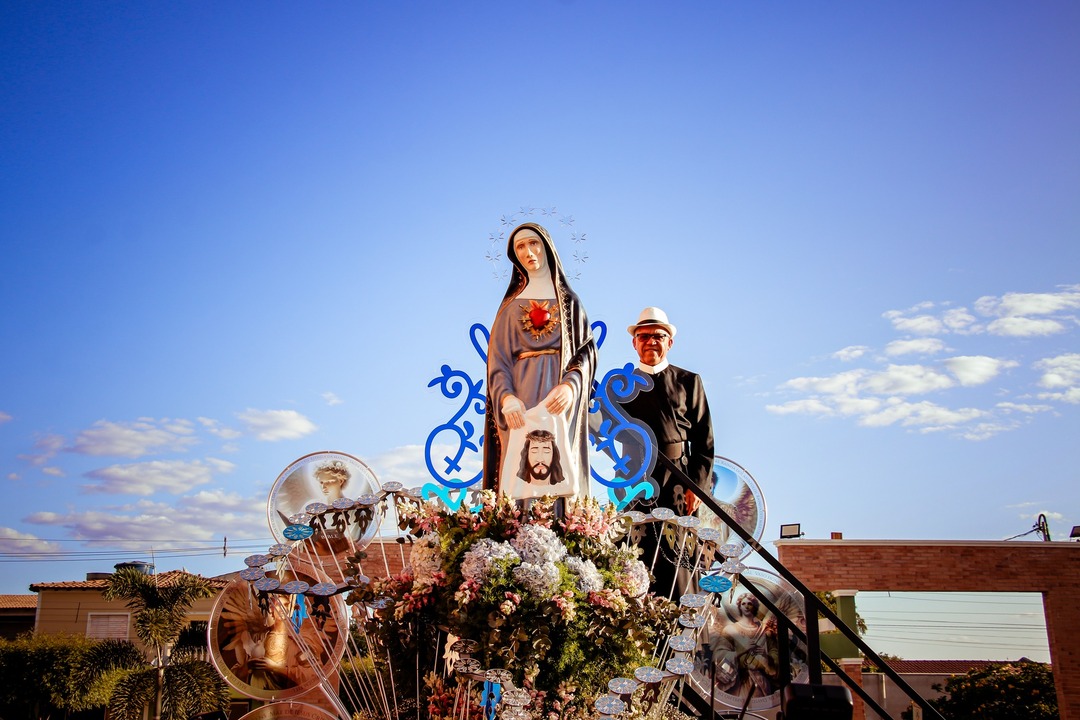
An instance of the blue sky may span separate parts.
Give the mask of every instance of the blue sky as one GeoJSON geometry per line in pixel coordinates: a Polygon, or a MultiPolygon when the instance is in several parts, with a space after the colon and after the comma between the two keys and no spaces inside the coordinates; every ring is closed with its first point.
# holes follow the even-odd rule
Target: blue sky
{"type": "Polygon", "coordinates": [[[443,363],[481,372],[466,332],[473,322],[490,322],[506,284],[486,257],[506,220],[535,219],[551,228],[589,315],[613,329],[599,356],[602,371],[633,359],[625,328],[645,305],[661,305],[681,329],[671,358],[706,378],[719,450],[755,475],[768,501],[770,540],[781,523],[800,522],[810,537],[1000,540],[1027,531],[1043,511],[1058,541],[1080,520],[1075,440],[1080,434],[1080,51],[1080,9],[1073,3],[619,3],[185,4],[11,2],[0,9],[0,218],[0,339],[1,592],[22,593],[32,581],[74,579],[153,549],[160,567],[224,573],[268,541],[265,500],[277,473],[306,453],[330,448],[362,457],[382,480],[423,481],[422,446],[454,406],[426,387],[443,363]],[[23,561],[40,550],[59,554],[47,562],[23,561]],[[223,535],[235,550],[220,558],[223,535]]]}

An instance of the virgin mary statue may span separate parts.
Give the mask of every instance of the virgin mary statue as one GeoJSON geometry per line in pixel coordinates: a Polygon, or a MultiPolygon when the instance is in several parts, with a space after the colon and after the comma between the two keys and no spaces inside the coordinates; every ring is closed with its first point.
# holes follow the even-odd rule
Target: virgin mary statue
{"type": "MultiPolygon", "coordinates": [[[[596,346],[584,308],[571,288],[548,232],[539,224],[525,223],[512,230],[508,239],[507,255],[514,265],[510,283],[492,325],[488,349],[483,487],[511,494],[506,488],[524,478],[500,477],[509,473],[506,468],[517,466],[526,427],[555,428],[565,474],[571,475],[575,492],[588,492],[587,420],[589,397],[596,364],[596,346]]],[[[560,489],[552,494],[571,494],[560,489]]]]}

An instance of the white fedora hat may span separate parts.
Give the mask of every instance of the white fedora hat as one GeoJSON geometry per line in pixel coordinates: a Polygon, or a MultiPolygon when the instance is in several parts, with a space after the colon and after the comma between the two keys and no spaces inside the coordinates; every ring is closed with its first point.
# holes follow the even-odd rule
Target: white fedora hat
{"type": "Polygon", "coordinates": [[[666,314],[661,308],[651,306],[643,309],[636,324],[628,326],[628,332],[633,336],[639,327],[648,326],[660,326],[665,328],[673,338],[676,334],[677,330],[675,326],[669,322],[666,314]]]}

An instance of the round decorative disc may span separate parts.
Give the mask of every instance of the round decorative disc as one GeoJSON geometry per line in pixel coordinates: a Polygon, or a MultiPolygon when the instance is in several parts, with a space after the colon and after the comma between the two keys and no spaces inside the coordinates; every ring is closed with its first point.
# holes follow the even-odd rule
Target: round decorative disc
{"type": "Polygon", "coordinates": [[[303,524],[292,524],[283,529],[283,534],[286,539],[293,541],[300,541],[312,536],[314,530],[309,525],[303,524]]]}
{"type": "Polygon", "coordinates": [[[464,675],[475,675],[482,672],[482,667],[480,661],[474,658],[468,657],[460,658],[455,664],[454,669],[457,674],[464,675]]]}
{"type": "Polygon", "coordinates": [[[249,567],[239,572],[239,577],[244,580],[251,582],[257,581],[265,576],[266,572],[262,567],[249,567]]]}
{"type": "Polygon", "coordinates": [[[612,716],[622,714],[626,709],[626,703],[616,695],[604,695],[597,699],[594,705],[597,711],[604,715],[612,716]]]}
{"type": "Polygon", "coordinates": [[[672,674],[681,675],[685,675],[691,673],[694,668],[694,662],[686,658],[676,658],[674,657],[667,660],[665,664],[665,669],[672,674]]]}
{"type": "Polygon", "coordinates": [[[382,484],[382,490],[388,493],[398,492],[403,489],[403,484],[397,481],[390,481],[382,484]]]}
{"type": "Polygon", "coordinates": [[[379,495],[369,493],[359,496],[355,502],[359,505],[367,507],[373,506],[379,503],[381,499],[379,495]]]}
{"type": "Polygon", "coordinates": [[[278,579],[269,577],[264,577],[254,582],[254,588],[261,592],[271,592],[277,590],[281,584],[278,579]]]}
{"type": "Polygon", "coordinates": [[[510,671],[503,669],[488,669],[485,674],[485,680],[489,682],[500,684],[508,684],[512,679],[512,674],[510,671]]]}
{"type": "Polygon", "coordinates": [[[460,639],[453,643],[450,648],[452,652],[456,652],[462,655],[469,655],[475,652],[479,646],[476,640],[469,639],[460,639]]]}
{"type": "Polygon", "coordinates": [[[335,510],[343,511],[352,508],[357,502],[347,497],[343,497],[333,501],[331,507],[335,510]]]}
{"type": "Polygon", "coordinates": [[[330,507],[325,503],[319,502],[313,502],[308,504],[304,508],[304,512],[313,515],[318,515],[326,512],[330,507]]]}
{"type": "Polygon", "coordinates": [[[658,668],[650,666],[642,666],[635,669],[634,675],[636,679],[643,683],[650,684],[654,684],[662,681],[666,675],[658,668]]]}
{"type": "Polygon", "coordinates": [[[678,621],[679,625],[686,628],[693,628],[695,629],[703,627],[707,622],[707,618],[705,614],[693,614],[688,613],[681,615],[678,621]]]}
{"type": "Polygon", "coordinates": [[[733,543],[727,543],[722,545],[718,548],[718,552],[723,556],[727,558],[738,557],[741,553],[744,546],[733,543]]]}
{"type": "Polygon", "coordinates": [[[257,555],[252,555],[245,558],[244,563],[249,567],[261,567],[273,561],[273,556],[262,554],[257,555]]]}
{"type": "Polygon", "coordinates": [[[620,696],[629,695],[633,693],[638,688],[640,684],[637,680],[623,677],[618,677],[610,680],[607,686],[610,693],[620,696]]]}
{"type": "Polygon", "coordinates": [[[674,511],[669,508],[660,507],[652,510],[651,514],[654,519],[665,521],[672,519],[676,516],[674,511]]]}
{"type": "Polygon", "coordinates": [[[699,583],[699,587],[703,590],[710,593],[724,593],[732,587],[732,582],[729,578],[719,575],[708,575],[700,579],[699,583]]]}
{"type": "Polygon", "coordinates": [[[705,595],[699,594],[688,593],[681,596],[679,602],[680,606],[695,609],[703,607],[707,603],[708,599],[705,595]]]}
{"type": "Polygon", "coordinates": [[[289,594],[302,594],[307,592],[310,587],[309,583],[299,580],[296,580],[285,583],[280,589],[289,594]]]}
{"type": "Polygon", "coordinates": [[[312,515],[309,513],[302,512],[290,515],[287,519],[290,524],[297,525],[305,525],[310,522],[312,515]]]}
{"type": "Polygon", "coordinates": [[[720,539],[722,536],[718,529],[710,527],[699,527],[697,531],[698,538],[703,541],[710,542],[714,542],[720,539]]]}
{"type": "Polygon", "coordinates": [[[622,518],[623,517],[629,518],[634,524],[639,524],[645,521],[646,518],[646,514],[640,511],[633,510],[635,511],[628,511],[621,514],[622,518]]]}
{"type": "Polygon", "coordinates": [[[721,564],[720,569],[724,572],[731,574],[739,574],[746,570],[746,566],[739,562],[732,560],[728,560],[721,564]]]}
{"type": "Polygon", "coordinates": [[[502,694],[502,702],[507,705],[514,707],[525,707],[532,701],[528,691],[521,688],[512,688],[502,694]]]}
{"type": "Polygon", "coordinates": [[[701,522],[700,518],[693,516],[681,516],[676,519],[676,523],[681,527],[686,528],[695,528],[700,526],[701,522]]]}
{"type": "Polygon", "coordinates": [[[349,576],[345,578],[345,582],[352,587],[356,587],[363,585],[370,584],[371,580],[368,576],[362,574],[355,576],[349,576]]]}
{"type": "Polygon", "coordinates": [[[388,599],[384,597],[373,600],[367,603],[367,606],[373,609],[378,610],[385,609],[389,603],[388,599]]]}
{"type": "Polygon", "coordinates": [[[320,596],[329,596],[335,594],[338,589],[336,583],[326,582],[321,582],[310,586],[310,593],[320,596]]]}
{"type": "Polygon", "coordinates": [[[292,544],[284,543],[278,543],[268,548],[268,554],[274,557],[283,557],[292,552],[294,546],[292,544]]]}
{"type": "Polygon", "coordinates": [[[697,646],[697,640],[691,635],[675,635],[668,638],[668,645],[670,649],[676,652],[693,652],[697,646]]]}

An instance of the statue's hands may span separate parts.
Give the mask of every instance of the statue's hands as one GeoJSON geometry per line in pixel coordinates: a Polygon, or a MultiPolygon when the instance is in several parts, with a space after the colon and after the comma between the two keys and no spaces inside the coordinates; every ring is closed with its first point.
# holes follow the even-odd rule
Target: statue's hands
{"type": "Polygon", "coordinates": [[[525,408],[523,402],[514,395],[506,395],[502,402],[501,409],[504,421],[508,428],[513,429],[519,429],[525,427],[525,408]]]}
{"type": "Polygon", "coordinates": [[[694,515],[698,508],[700,507],[701,503],[700,499],[692,492],[686,491],[684,496],[686,513],[688,515],[694,515]]]}
{"type": "Polygon", "coordinates": [[[545,398],[543,403],[548,412],[554,415],[566,412],[570,407],[574,399],[574,392],[570,385],[564,383],[560,383],[553,388],[545,398]]]}

